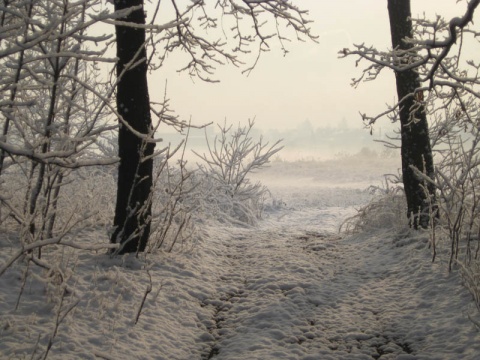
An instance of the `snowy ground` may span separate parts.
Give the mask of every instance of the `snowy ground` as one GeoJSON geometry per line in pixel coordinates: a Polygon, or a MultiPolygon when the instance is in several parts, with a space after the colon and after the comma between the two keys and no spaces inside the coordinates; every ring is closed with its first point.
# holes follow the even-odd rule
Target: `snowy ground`
{"type": "MultiPolygon", "coordinates": [[[[62,272],[69,285],[64,292],[54,275],[30,277],[23,283],[24,266],[20,263],[9,269],[0,279],[0,359],[42,358],[50,341],[52,345],[47,358],[61,359],[316,359],[480,359],[480,334],[468,316],[478,319],[478,313],[467,290],[463,287],[458,272],[448,273],[444,258],[432,264],[426,236],[391,230],[348,235],[338,232],[339,225],[372,197],[367,185],[379,185],[382,167],[339,169],[334,163],[277,163],[260,175],[281,205],[267,209],[264,220],[254,229],[207,224],[196,247],[187,253],[149,255],[146,259],[112,259],[100,252],[96,254],[74,251],[62,252],[62,272]]],[[[1,244],[0,261],[5,261],[12,253],[9,243],[16,234],[3,234],[1,244]]],[[[80,233],[77,240],[87,242],[107,236],[98,231],[80,233]]]]}

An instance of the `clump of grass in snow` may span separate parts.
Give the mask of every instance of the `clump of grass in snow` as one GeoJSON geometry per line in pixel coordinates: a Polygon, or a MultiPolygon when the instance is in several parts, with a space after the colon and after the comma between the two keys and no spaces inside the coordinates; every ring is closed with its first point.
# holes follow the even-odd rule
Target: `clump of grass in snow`
{"type": "Polygon", "coordinates": [[[403,190],[399,187],[390,188],[388,186],[383,189],[377,187],[371,190],[380,193],[367,205],[358,209],[357,214],[345,220],[339,229],[349,233],[369,232],[381,230],[401,232],[408,227],[408,222],[405,213],[406,205],[403,190]]]}

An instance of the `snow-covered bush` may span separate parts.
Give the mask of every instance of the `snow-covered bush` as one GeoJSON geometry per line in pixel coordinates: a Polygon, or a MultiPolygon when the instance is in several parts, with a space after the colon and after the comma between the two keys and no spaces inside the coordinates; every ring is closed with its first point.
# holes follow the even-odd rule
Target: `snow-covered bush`
{"type": "Polygon", "coordinates": [[[152,206],[152,230],[148,248],[151,252],[160,249],[169,252],[173,250],[176,245],[184,249],[191,246],[195,243],[194,232],[194,222],[192,218],[197,210],[198,205],[191,199],[196,199],[199,195],[197,189],[198,185],[193,178],[193,172],[186,169],[186,163],[183,159],[179,160],[177,166],[170,166],[167,159],[159,158],[157,162],[157,167],[156,178],[154,182],[155,190],[153,193],[152,206]]]}
{"type": "Polygon", "coordinates": [[[114,192],[108,166],[117,162],[116,157],[102,154],[98,145],[99,138],[117,128],[111,122],[113,113],[112,92],[115,84],[99,74],[100,68],[112,60],[105,56],[108,46],[109,37],[90,30],[103,21],[116,16],[102,10],[102,2],[98,0],[84,0],[75,2],[39,1],[5,1],[0,8],[0,120],[2,127],[0,138],[0,244],[2,251],[0,258],[0,274],[3,284],[14,283],[18,292],[15,302],[5,307],[1,317],[22,306],[32,318],[38,311],[23,304],[25,292],[41,299],[39,303],[45,304],[44,312],[52,326],[46,334],[40,334],[36,345],[28,350],[32,358],[47,358],[60,325],[76,305],[78,298],[69,286],[74,282],[75,258],[69,256],[71,248],[78,248],[91,256],[97,251],[105,252],[111,246],[106,238],[107,231],[96,231],[86,236],[91,228],[106,225],[112,215],[110,198],[114,192]]]}
{"type": "Polygon", "coordinates": [[[408,221],[405,215],[406,202],[402,187],[398,185],[399,179],[394,179],[391,184],[387,177],[385,181],[385,186],[381,187],[371,187],[370,190],[375,196],[368,204],[360,208],[355,215],[345,220],[340,229],[350,233],[378,231],[383,231],[399,233],[408,230],[408,221]]]}
{"type": "MultiPolygon", "coordinates": [[[[168,151],[156,159],[156,173],[152,195],[152,234],[148,245],[149,251],[167,251],[191,249],[201,235],[202,227],[215,222],[240,226],[250,226],[255,224],[262,215],[266,199],[270,196],[268,189],[259,182],[252,183],[248,176],[254,171],[260,169],[268,163],[271,157],[281,149],[278,142],[271,146],[262,143],[262,139],[254,140],[251,135],[254,123],[250,122],[247,127],[238,127],[234,132],[231,127],[219,126],[220,135],[209,148],[209,155],[197,155],[204,161],[192,169],[184,158],[188,137],[183,144],[182,157],[172,165],[172,154],[168,151]]],[[[180,152],[178,148],[172,152],[180,152]]]]}
{"type": "Polygon", "coordinates": [[[468,264],[473,260],[478,258],[479,252],[480,220],[480,196],[479,192],[480,184],[480,128],[476,122],[479,114],[478,100],[470,97],[464,99],[459,103],[454,102],[448,106],[441,107],[442,113],[434,112],[434,122],[432,128],[432,140],[435,145],[436,175],[434,181],[439,199],[438,204],[439,217],[435,231],[441,236],[449,238],[450,243],[450,259],[449,264],[450,270],[455,261],[462,261],[468,264]]]}
{"type": "Polygon", "coordinates": [[[254,183],[247,177],[263,167],[269,162],[271,158],[281,150],[280,140],[271,145],[264,143],[262,138],[255,140],[252,134],[254,122],[249,120],[248,126],[239,126],[235,129],[230,126],[218,126],[220,133],[211,144],[206,137],[209,153],[200,155],[196,153],[203,162],[199,165],[199,174],[197,174],[204,196],[204,202],[202,206],[205,211],[215,216],[221,221],[246,225],[253,225],[261,217],[265,201],[269,194],[268,189],[258,182],[254,183]]]}
{"type": "Polygon", "coordinates": [[[86,0],[81,2],[9,2],[0,10],[2,14],[2,32],[0,64],[1,72],[0,108],[3,132],[0,138],[0,178],[2,224],[10,226],[15,222],[20,234],[19,243],[24,246],[57,237],[58,241],[74,228],[84,226],[83,221],[93,215],[80,209],[83,205],[76,203],[85,201],[96,192],[88,191],[75,198],[63,190],[88,173],[80,173],[79,169],[86,166],[98,166],[116,163],[116,158],[103,156],[98,152],[97,141],[101,134],[109,132],[117,127],[108,123],[111,103],[108,94],[114,86],[97,74],[100,57],[108,48],[107,37],[93,34],[89,28],[113,15],[101,12],[94,20],[88,13],[102,3],[98,0],[86,0]]]}
{"type": "Polygon", "coordinates": [[[211,219],[224,223],[244,226],[255,225],[262,215],[265,201],[269,194],[268,188],[259,183],[252,183],[247,178],[245,181],[245,188],[233,195],[232,187],[226,186],[208,173],[201,172],[197,172],[194,177],[198,182],[198,189],[202,195],[201,199],[198,203],[198,208],[202,210],[199,214],[200,219],[204,220],[211,219]]]}

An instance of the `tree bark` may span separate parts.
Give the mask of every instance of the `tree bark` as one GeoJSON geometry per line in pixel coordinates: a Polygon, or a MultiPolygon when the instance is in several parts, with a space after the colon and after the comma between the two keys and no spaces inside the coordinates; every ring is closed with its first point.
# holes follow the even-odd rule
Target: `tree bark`
{"type": "MultiPolygon", "coordinates": [[[[398,98],[400,102],[401,142],[401,151],[403,180],[407,203],[407,214],[411,226],[425,228],[429,226],[431,205],[435,209],[435,189],[431,183],[425,184],[425,181],[415,174],[413,167],[433,179],[434,171],[433,158],[429,136],[428,125],[424,106],[422,105],[423,93],[415,91],[420,87],[419,74],[414,70],[396,71],[396,82],[398,98]]],[[[408,50],[412,46],[403,40],[407,37],[412,37],[412,26],[410,4],[410,0],[388,0],[388,9],[390,22],[392,45],[394,49],[408,50]]],[[[408,62],[408,56],[403,56],[398,60],[408,62]]]]}
{"type": "MultiPolygon", "coordinates": [[[[143,160],[146,156],[153,154],[154,144],[145,141],[152,129],[152,125],[147,78],[147,61],[145,43],[145,30],[133,27],[116,25],[116,34],[117,56],[118,60],[116,68],[118,80],[117,89],[117,110],[125,122],[135,130],[144,135],[144,139],[136,135],[120,122],[118,141],[120,162],[118,170],[117,198],[114,221],[114,230],[110,242],[122,244],[118,253],[143,252],[146,247],[150,233],[151,203],[149,199],[152,188],[153,159],[143,160]]],[[[135,24],[145,24],[145,14],[143,8],[143,0],[114,0],[115,11],[141,6],[120,20],[135,24]]]]}

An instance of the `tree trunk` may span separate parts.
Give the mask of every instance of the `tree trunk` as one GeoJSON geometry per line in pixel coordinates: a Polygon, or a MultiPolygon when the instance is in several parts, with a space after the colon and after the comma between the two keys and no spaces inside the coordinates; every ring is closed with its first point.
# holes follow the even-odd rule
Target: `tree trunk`
{"type": "MultiPolygon", "coordinates": [[[[430,220],[430,206],[435,207],[435,190],[432,184],[427,184],[425,189],[425,181],[415,174],[412,166],[432,179],[434,174],[433,159],[425,110],[421,102],[423,93],[414,91],[420,87],[419,74],[414,70],[406,70],[395,73],[398,98],[400,102],[401,145],[402,168],[404,188],[407,200],[407,214],[410,221],[410,225],[416,228],[420,227],[427,228],[430,220]]],[[[410,0],[388,0],[388,9],[390,22],[392,45],[394,49],[408,49],[412,46],[402,41],[407,37],[412,37],[412,26],[410,4],[410,0]]],[[[406,55],[398,61],[408,61],[406,55]]]]}
{"type": "MultiPolygon", "coordinates": [[[[153,158],[142,161],[145,156],[153,154],[155,144],[144,141],[152,130],[152,125],[147,78],[147,63],[145,43],[145,29],[126,26],[116,26],[116,38],[118,63],[116,68],[118,77],[117,94],[117,110],[125,122],[139,133],[144,134],[144,138],[137,136],[124,125],[120,123],[119,135],[118,139],[120,164],[118,170],[117,198],[114,221],[115,229],[111,238],[111,243],[121,243],[122,245],[118,253],[141,252],[145,250],[150,232],[151,204],[149,199],[152,187],[153,158]]],[[[115,0],[115,10],[119,11],[128,8],[142,6],[120,20],[136,24],[145,24],[145,14],[143,8],[143,0],[115,0]]]]}

